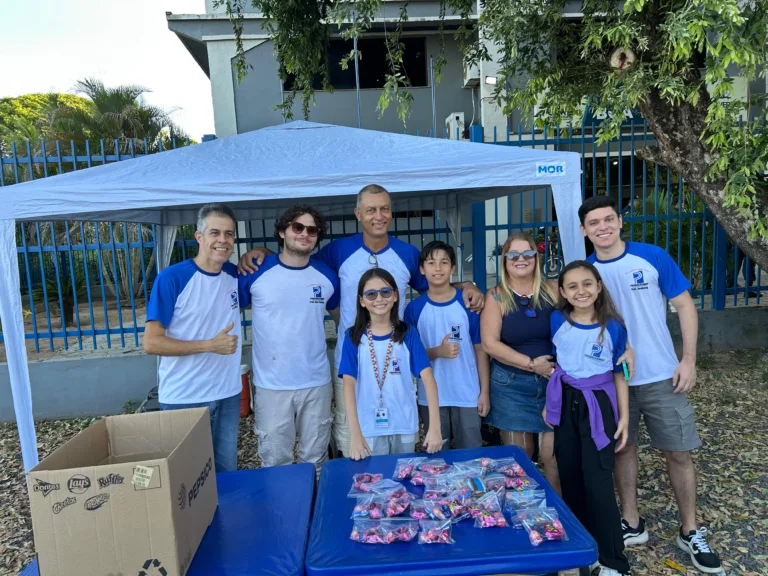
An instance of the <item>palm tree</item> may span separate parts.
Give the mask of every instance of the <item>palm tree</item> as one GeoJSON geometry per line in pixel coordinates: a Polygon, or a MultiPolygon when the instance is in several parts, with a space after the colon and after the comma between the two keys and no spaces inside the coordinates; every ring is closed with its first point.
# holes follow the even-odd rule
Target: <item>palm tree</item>
{"type": "MultiPolygon", "coordinates": [[[[111,144],[117,139],[121,153],[128,153],[131,139],[141,140],[146,139],[151,146],[156,147],[158,138],[162,139],[169,144],[172,138],[186,139],[186,135],[169,117],[175,109],[167,110],[146,103],[142,96],[151,91],[140,85],[123,85],[109,88],[99,79],[87,78],[76,83],[74,91],[87,97],[94,104],[90,110],[66,108],[61,111],[57,120],[61,139],[82,143],[86,139],[93,141],[103,139],[111,144]]],[[[151,148],[147,152],[155,151],[151,148]]]]}

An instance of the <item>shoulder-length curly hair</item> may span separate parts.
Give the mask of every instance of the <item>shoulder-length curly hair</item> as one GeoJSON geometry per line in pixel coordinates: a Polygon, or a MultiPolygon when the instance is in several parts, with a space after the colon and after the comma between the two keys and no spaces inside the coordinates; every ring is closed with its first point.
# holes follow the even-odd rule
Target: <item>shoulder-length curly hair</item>
{"type": "Polygon", "coordinates": [[[315,208],[309,205],[294,205],[289,208],[276,220],[275,224],[274,235],[277,239],[278,244],[282,249],[284,245],[284,240],[279,234],[285,231],[295,219],[305,214],[309,214],[313,218],[315,225],[318,229],[317,242],[316,246],[318,246],[325,236],[327,229],[327,219],[315,208]]]}

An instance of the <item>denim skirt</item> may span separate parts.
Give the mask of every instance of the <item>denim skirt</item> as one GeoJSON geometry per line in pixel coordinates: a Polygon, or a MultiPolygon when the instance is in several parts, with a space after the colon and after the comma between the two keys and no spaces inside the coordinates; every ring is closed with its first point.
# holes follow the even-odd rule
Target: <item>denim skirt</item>
{"type": "Polygon", "coordinates": [[[504,431],[537,433],[551,431],[542,418],[542,414],[546,401],[546,395],[547,379],[532,373],[521,373],[501,365],[494,361],[491,366],[490,389],[490,413],[484,418],[484,423],[504,431]]]}

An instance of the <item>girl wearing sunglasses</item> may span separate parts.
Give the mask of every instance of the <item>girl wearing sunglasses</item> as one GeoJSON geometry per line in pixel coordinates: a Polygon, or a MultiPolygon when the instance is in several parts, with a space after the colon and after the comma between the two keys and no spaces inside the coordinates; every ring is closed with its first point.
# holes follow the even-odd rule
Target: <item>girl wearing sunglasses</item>
{"type": "Polygon", "coordinates": [[[481,336],[483,347],[492,359],[490,383],[490,411],[484,421],[501,431],[502,443],[521,446],[531,458],[534,450],[534,435],[540,435],[540,452],[546,478],[556,490],[560,491],[558,470],[553,453],[553,434],[541,415],[546,399],[547,381],[553,370],[550,318],[557,302],[555,284],[551,285],[543,278],[537,250],[532,238],[523,232],[513,232],[505,242],[502,251],[502,263],[499,284],[489,291],[485,308],[481,315],[481,336]]]}
{"type": "Polygon", "coordinates": [[[373,268],[363,273],[358,284],[355,324],[346,332],[338,376],[343,379],[344,396],[350,433],[349,457],[355,460],[363,459],[368,455],[381,455],[414,452],[419,428],[416,394],[412,378],[420,378],[424,381],[431,423],[425,441],[426,452],[435,453],[442,447],[437,387],[429,360],[417,332],[400,319],[397,305],[399,295],[396,282],[390,273],[380,268],[373,268]]]}

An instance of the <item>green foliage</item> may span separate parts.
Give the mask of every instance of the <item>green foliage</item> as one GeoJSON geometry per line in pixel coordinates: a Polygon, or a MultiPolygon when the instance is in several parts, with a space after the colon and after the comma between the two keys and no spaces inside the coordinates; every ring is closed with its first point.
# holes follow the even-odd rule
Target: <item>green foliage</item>
{"type": "MultiPolygon", "coordinates": [[[[517,108],[530,115],[537,104],[536,125],[556,125],[582,115],[587,103],[594,113],[608,114],[599,131],[600,141],[607,141],[619,135],[624,110],[639,108],[657,139],[658,147],[642,150],[644,157],[671,168],[689,180],[695,180],[695,188],[711,208],[721,208],[721,223],[732,236],[741,238],[753,257],[768,266],[768,133],[759,117],[738,122],[740,110],[764,110],[766,94],[753,94],[745,102],[727,98],[736,75],[752,80],[765,77],[768,61],[768,3],[764,0],[630,0],[582,0],[579,21],[563,16],[575,10],[571,0],[483,0],[480,17],[471,16],[476,0],[440,0],[441,23],[447,13],[460,15],[463,23],[456,35],[467,63],[491,59],[488,46],[493,46],[500,69],[494,97],[506,113],[517,108]]],[[[275,37],[282,74],[292,73],[296,80],[282,110],[287,116],[296,91],[302,91],[305,118],[313,101],[312,78],[321,73],[327,81],[327,45],[332,23],[348,39],[369,30],[382,5],[382,0],[250,0],[269,19],[268,26],[275,37]]],[[[406,84],[398,75],[402,54],[398,48],[398,37],[408,16],[409,0],[400,2],[400,19],[389,31],[390,71],[379,104],[379,111],[396,101],[400,118],[406,119],[410,102],[406,84]]],[[[238,40],[242,32],[242,11],[245,0],[215,0],[228,9],[238,40]]],[[[247,73],[242,49],[236,63],[239,75],[247,73]]],[[[443,43],[436,64],[438,76],[445,62],[443,43]]]]}
{"type": "Polygon", "coordinates": [[[107,87],[99,80],[87,78],[76,83],[76,91],[84,96],[67,94],[29,94],[13,98],[0,98],[0,145],[9,148],[12,142],[16,143],[18,153],[25,154],[28,140],[34,155],[42,154],[41,140],[45,140],[47,154],[55,154],[55,141],[60,140],[66,148],[72,140],[80,153],[87,139],[93,144],[104,138],[106,145],[113,147],[116,139],[121,153],[129,151],[129,139],[148,140],[151,147],[149,153],[160,147],[156,141],[161,140],[164,148],[171,148],[173,137],[181,141],[176,143],[183,145],[186,136],[169,117],[172,112],[150,105],[143,101],[143,95],[149,91],[141,86],[128,86],[107,87]]]}

